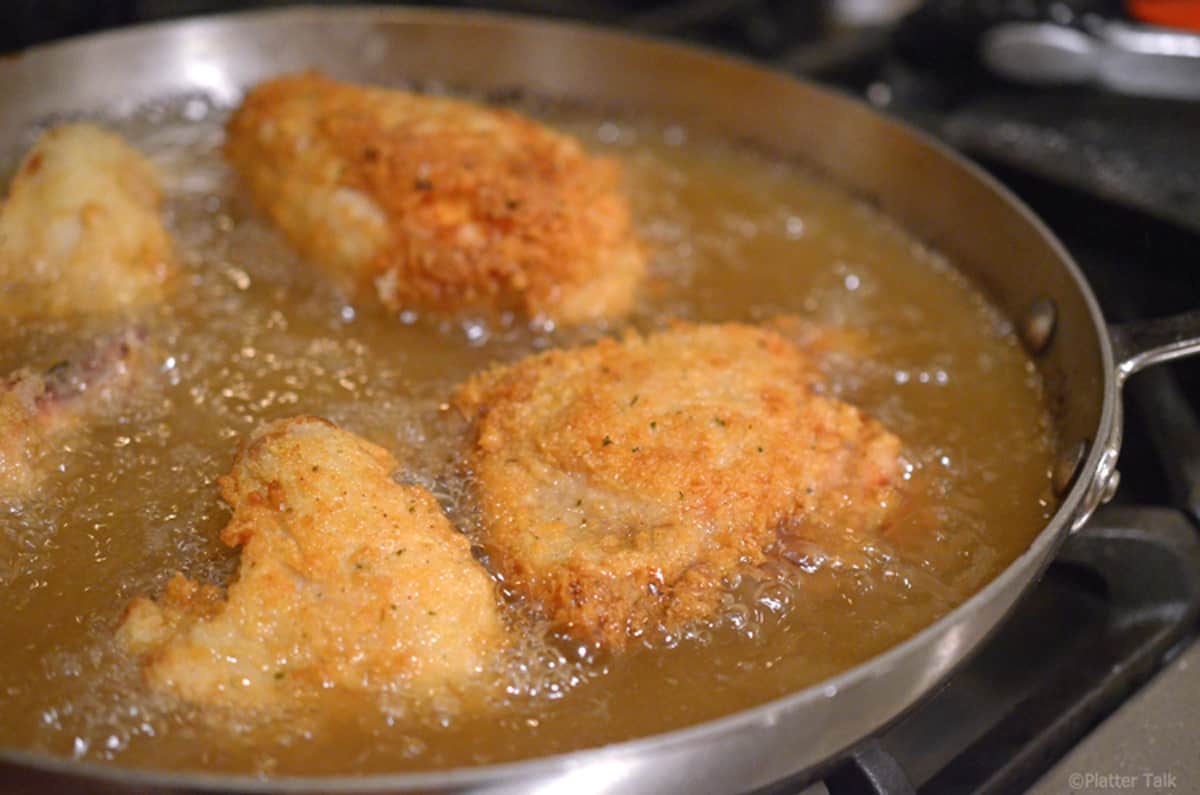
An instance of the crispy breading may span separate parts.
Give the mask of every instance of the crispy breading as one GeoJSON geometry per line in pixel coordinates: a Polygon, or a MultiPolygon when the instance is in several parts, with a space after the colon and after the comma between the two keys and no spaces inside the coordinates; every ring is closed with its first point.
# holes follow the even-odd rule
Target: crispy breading
{"type": "Polygon", "coordinates": [[[473,424],[473,443],[466,457],[480,514],[482,542],[506,583],[528,597],[558,628],[576,638],[616,649],[648,631],[676,632],[716,610],[722,580],[763,562],[780,530],[803,528],[814,534],[852,536],[881,521],[900,470],[898,438],[850,405],[816,394],[816,367],[810,356],[775,333],[751,325],[680,325],[645,338],[635,334],[577,349],[551,351],[478,374],[458,389],[454,403],[473,424]]]}
{"type": "Polygon", "coordinates": [[[449,313],[514,311],[566,323],[620,315],[629,310],[644,272],[644,255],[633,233],[616,161],[590,156],[577,141],[513,112],[453,99],[341,83],[313,72],[273,79],[254,88],[229,122],[225,152],[257,203],[303,255],[319,265],[354,295],[376,295],[390,310],[415,309],[449,313]]]}
{"type": "Polygon", "coordinates": [[[158,212],[161,200],[158,177],[152,163],[116,135],[89,124],[70,124],[45,131],[19,167],[0,212],[0,313],[19,319],[103,313],[161,301],[175,268],[170,239],[158,212]]]}
{"type": "Polygon", "coordinates": [[[225,544],[241,548],[238,576],[226,591],[175,576],[158,602],[142,597],[132,603],[118,633],[125,647],[142,658],[144,676],[152,687],[201,705],[276,709],[289,707],[307,694],[334,687],[425,702],[459,696],[473,685],[507,641],[493,582],[471,553],[467,539],[452,528],[433,496],[423,487],[397,484],[391,477],[399,465],[388,452],[320,418],[299,417],[266,424],[250,437],[237,456],[230,474],[220,479],[221,494],[235,512],[220,537],[225,544]]]}
{"type": "Polygon", "coordinates": [[[144,333],[141,329],[131,329],[93,341],[86,350],[61,361],[42,373],[25,367],[0,380],[0,502],[24,499],[33,493],[46,474],[50,463],[47,454],[52,446],[78,428],[85,418],[101,413],[114,404],[126,402],[149,362],[144,333]]]}

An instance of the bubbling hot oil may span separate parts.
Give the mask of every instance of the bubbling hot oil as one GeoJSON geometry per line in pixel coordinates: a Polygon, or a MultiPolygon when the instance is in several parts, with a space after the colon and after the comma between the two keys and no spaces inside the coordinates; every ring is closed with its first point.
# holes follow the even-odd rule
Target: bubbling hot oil
{"type": "MultiPolygon", "coordinates": [[[[214,479],[229,469],[237,440],[265,420],[303,413],[319,414],[394,451],[405,467],[403,477],[429,485],[457,524],[472,533],[465,483],[455,473],[457,435],[439,408],[458,382],[489,363],[594,338],[612,328],[561,329],[384,315],[368,306],[348,306],[315,271],[295,258],[246,202],[219,153],[224,112],[195,96],[148,109],[116,126],[160,164],[167,180],[167,217],[186,270],[175,297],[148,322],[157,345],[158,385],[121,414],[68,441],[42,494],[0,515],[0,712],[0,744],[125,765],[281,774],[362,773],[475,765],[572,750],[676,728],[752,706],[833,675],[904,639],[969,597],[1024,549],[1053,510],[1049,494],[1050,428],[1038,377],[1003,319],[954,269],[883,216],[801,167],[671,123],[607,118],[560,106],[525,108],[622,160],[640,232],[654,252],[652,280],[630,323],[651,329],[671,318],[756,321],[787,313],[859,331],[867,341],[862,357],[834,359],[828,388],[874,414],[904,439],[912,497],[886,535],[854,561],[831,561],[793,549],[793,560],[730,585],[717,618],[679,637],[656,637],[618,657],[552,638],[512,605],[519,640],[493,678],[493,705],[481,714],[429,711],[338,694],[328,708],[280,718],[205,714],[149,693],[111,636],[124,608],[139,593],[157,593],[174,570],[202,580],[226,582],[237,560],[216,538],[230,511],[218,499],[214,479]]],[[[6,327],[0,363],[5,369],[52,359],[64,339],[87,331],[62,323],[53,327],[6,327]]]]}

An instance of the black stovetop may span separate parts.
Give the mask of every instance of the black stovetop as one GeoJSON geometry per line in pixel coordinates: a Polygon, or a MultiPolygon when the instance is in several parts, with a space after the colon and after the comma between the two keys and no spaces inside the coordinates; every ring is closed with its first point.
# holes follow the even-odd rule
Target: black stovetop
{"type": "MultiPolygon", "coordinates": [[[[1128,384],[1126,442],[1121,461],[1122,485],[1115,502],[1069,542],[1046,575],[986,647],[929,700],[830,772],[823,781],[830,794],[1008,792],[1024,790],[1196,636],[1200,604],[1200,425],[1200,364],[1182,363],[1140,374],[1128,384]]],[[[1083,267],[1109,319],[1151,318],[1200,305],[1200,138],[1200,104],[1118,97],[1087,90],[1038,91],[1006,85],[974,71],[948,67],[937,58],[909,59],[893,28],[835,26],[828,2],[787,3],[776,0],[719,0],[638,2],[634,0],[495,0],[474,5],[573,17],[715,45],[814,77],[866,98],[975,156],[1047,221],[1083,267]]],[[[284,3],[204,0],[116,0],[107,4],[53,0],[11,0],[0,13],[0,51],[86,30],[178,15],[284,3]]],[[[772,793],[794,792],[810,782],[793,780],[768,789],[772,793]]]]}

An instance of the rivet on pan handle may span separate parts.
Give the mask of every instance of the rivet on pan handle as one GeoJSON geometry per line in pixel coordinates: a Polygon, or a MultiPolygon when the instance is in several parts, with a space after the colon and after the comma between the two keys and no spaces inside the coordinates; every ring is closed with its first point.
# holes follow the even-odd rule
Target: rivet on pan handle
{"type": "MultiPolygon", "coordinates": [[[[1193,310],[1180,314],[1158,319],[1129,322],[1110,326],[1109,331],[1115,362],[1112,378],[1118,391],[1131,375],[1149,366],[1200,353],[1200,310],[1193,310]]],[[[1122,436],[1121,406],[1118,402],[1116,417],[1087,492],[1078,509],[1073,524],[1073,530],[1081,527],[1099,505],[1111,499],[1119,485],[1120,475],[1116,467],[1122,436]]]]}

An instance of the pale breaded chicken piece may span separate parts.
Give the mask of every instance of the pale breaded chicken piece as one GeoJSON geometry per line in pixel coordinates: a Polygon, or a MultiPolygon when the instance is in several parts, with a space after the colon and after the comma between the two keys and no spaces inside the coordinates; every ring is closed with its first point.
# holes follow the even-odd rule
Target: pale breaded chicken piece
{"type": "Polygon", "coordinates": [[[589,156],[577,141],[509,110],[487,108],[464,101],[341,83],[312,72],[273,79],[254,88],[230,121],[225,152],[257,202],[303,255],[318,264],[354,295],[375,295],[391,310],[409,309],[451,313],[512,311],[568,323],[621,315],[629,309],[645,270],[643,252],[635,240],[616,161],[589,156]]]}
{"type": "Polygon", "coordinates": [[[0,503],[28,498],[34,492],[52,464],[48,454],[52,447],[78,429],[87,417],[102,413],[111,406],[125,403],[150,364],[142,329],[134,329],[100,339],[78,355],[60,362],[43,372],[23,368],[0,380],[0,503]]]}
{"type": "Polygon", "coordinates": [[[715,611],[723,579],[763,562],[779,531],[798,526],[818,534],[854,536],[881,521],[900,471],[898,438],[853,407],[814,393],[815,366],[808,355],[775,333],[751,326],[682,324],[645,338],[635,334],[577,349],[551,351],[477,375],[459,389],[454,402],[473,424],[473,445],[467,457],[480,513],[482,541],[506,583],[527,596],[559,629],[576,638],[616,649],[649,630],[675,632],[715,611]]]}
{"type": "Polygon", "coordinates": [[[388,452],[320,418],[300,417],[265,424],[242,446],[230,474],[220,479],[221,494],[235,511],[220,539],[230,547],[242,547],[238,575],[227,591],[175,576],[158,602],[142,597],[132,603],[118,633],[126,648],[143,658],[143,674],[151,686],[200,705],[271,709],[288,707],[306,694],[333,687],[375,694],[393,693],[419,700],[453,698],[470,687],[507,639],[491,578],[471,554],[467,539],[452,528],[433,496],[424,487],[399,485],[391,477],[399,465],[388,452]]]}
{"type": "Polygon", "coordinates": [[[158,176],[150,162],[116,135],[89,124],[70,124],[45,131],[19,167],[0,212],[0,312],[12,318],[43,318],[108,312],[161,301],[175,267],[170,240],[158,212],[161,199],[158,176]]]}

